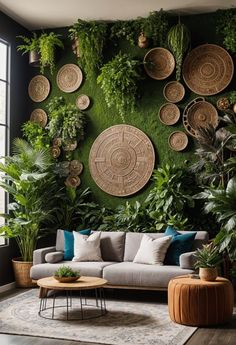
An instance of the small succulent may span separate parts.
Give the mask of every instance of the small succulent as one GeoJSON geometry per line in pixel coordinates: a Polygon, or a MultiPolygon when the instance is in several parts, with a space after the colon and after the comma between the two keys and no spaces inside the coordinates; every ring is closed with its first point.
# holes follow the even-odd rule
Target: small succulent
{"type": "Polygon", "coordinates": [[[80,273],[79,271],[75,271],[68,266],[65,266],[64,265],[60,266],[54,273],[54,276],[61,278],[64,277],[80,277],[80,273]]]}
{"type": "Polygon", "coordinates": [[[211,244],[203,245],[203,247],[201,249],[197,249],[197,254],[196,252],[195,256],[197,259],[195,266],[195,268],[209,268],[216,267],[221,263],[223,259],[221,254],[219,252],[219,248],[214,245],[214,243],[209,243],[211,244]]]}

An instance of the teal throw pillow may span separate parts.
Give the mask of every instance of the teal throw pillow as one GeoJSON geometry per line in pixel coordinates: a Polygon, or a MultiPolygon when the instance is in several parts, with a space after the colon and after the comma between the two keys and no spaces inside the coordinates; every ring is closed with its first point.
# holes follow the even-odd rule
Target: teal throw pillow
{"type": "Polygon", "coordinates": [[[179,258],[181,254],[192,251],[192,249],[195,237],[197,232],[182,234],[176,231],[173,227],[169,226],[168,226],[164,234],[164,236],[172,236],[172,241],[167,251],[165,258],[164,264],[169,265],[179,265],[179,258]]]}
{"type": "MultiPolygon", "coordinates": [[[[74,239],[73,232],[65,230],[64,231],[64,260],[72,260],[74,256],[74,239]]],[[[84,229],[86,230],[82,230],[78,231],[80,234],[89,236],[91,232],[91,230],[89,229],[84,229]]]]}

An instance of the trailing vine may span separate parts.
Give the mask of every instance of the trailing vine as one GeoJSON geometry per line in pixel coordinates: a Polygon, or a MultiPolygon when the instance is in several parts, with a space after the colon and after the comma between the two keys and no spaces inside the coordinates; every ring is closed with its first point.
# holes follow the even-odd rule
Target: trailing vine
{"type": "Polygon", "coordinates": [[[106,103],[107,103],[108,107],[114,106],[117,108],[118,112],[121,117],[123,122],[125,122],[124,116],[126,112],[131,112],[134,110],[137,93],[137,82],[141,77],[139,69],[140,63],[138,60],[132,59],[129,55],[120,53],[101,68],[101,72],[97,79],[97,83],[100,84],[104,94],[106,103]]]}
{"type": "Polygon", "coordinates": [[[80,58],[81,64],[88,78],[92,78],[102,64],[103,56],[102,54],[106,39],[107,33],[107,24],[105,23],[93,21],[86,21],[79,19],[69,30],[71,40],[78,39],[79,44],[80,58]]]}

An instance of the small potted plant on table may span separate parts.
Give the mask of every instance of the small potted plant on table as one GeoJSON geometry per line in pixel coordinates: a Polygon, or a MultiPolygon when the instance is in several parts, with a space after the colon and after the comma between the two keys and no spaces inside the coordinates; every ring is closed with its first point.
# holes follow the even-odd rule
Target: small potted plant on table
{"type": "Polygon", "coordinates": [[[61,266],[54,272],[54,278],[60,282],[62,283],[66,283],[73,282],[80,278],[80,275],[79,271],[75,271],[68,266],[63,266],[65,265],[61,266]]]}
{"type": "Polygon", "coordinates": [[[199,268],[199,273],[200,279],[207,281],[213,281],[217,278],[218,274],[217,268],[220,263],[221,263],[223,259],[219,251],[218,247],[215,246],[214,243],[211,243],[207,245],[203,245],[202,249],[197,249],[197,254],[196,252],[195,256],[197,259],[195,266],[195,268],[199,268]]]}

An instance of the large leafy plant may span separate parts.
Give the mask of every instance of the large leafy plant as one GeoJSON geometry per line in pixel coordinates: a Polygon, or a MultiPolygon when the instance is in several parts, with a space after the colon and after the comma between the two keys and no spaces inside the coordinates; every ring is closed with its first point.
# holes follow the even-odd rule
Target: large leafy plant
{"type": "Polygon", "coordinates": [[[132,112],[134,110],[137,93],[137,83],[141,78],[141,74],[139,69],[140,63],[138,60],[132,59],[129,55],[120,53],[101,68],[101,72],[97,79],[98,84],[100,84],[104,94],[106,103],[107,103],[108,107],[115,106],[117,109],[119,114],[125,123],[124,115],[128,112],[132,112]]]}
{"type": "Polygon", "coordinates": [[[182,230],[191,226],[191,222],[188,218],[188,209],[193,208],[195,203],[193,198],[194,190],[194,180],[188,170],[174,165],[171,166],[167,164],[163,167],[161,167],[154,171],[153,178],[155,185],[149,194],[145,201],[146,207],[149,214],[153,221],[152,226],[157,232],[163,229],[168,225],[172,225],[176,228],[182,230]]]}
{"type": "Polygon", "coordinates": [[[12,201],[8,206],[9,213],[0,215],[6,219],[6,224],[0,228],[0,234],[8,238],[15,238],[20,250],[23,261],[32,261],[33,251],[36,247],[37,240],[41,237],[46,230],[44,226],[45,222],[53,222],[56,209],[55,204],[55,199],[60,197],[56,180],[53,170],[53,165],[49,151],[45,149],[36,149],[22,139],[17,139],[14,141],[13,156],[4,158],[4,162],[0,164],[0,171],[2,172],[0,185],[9,195],[12,201]]]}
{"type": "Polygon", "coordinates": [[[206,213],[211,213],[215,216],[217,221],[221,226],[221,230],[217,236],[215,241],[219,247],[220,252],[226,250],[232,259],[236,259],[236,176],[230,179],[225,189],[221,186],[217,188],[213,187],[207,188],[202,192],[195,196],[204,200],[205,204],[204,209],[206,213]]]}
{"type": "Polygon", "coordinates": [[[91,192],[88,188],[82,191],[80,189],[76,189],[69,187],[65,187],[63,193],[63,197],[58,203],[58,207],[60,211],[57,215],[57,224],[62,228],[75,230],[76,229],[82,230],[80,229],[90,228],[96,230],[102,222],[103,218],[103,214],[107,211],[106,210],[93,201],[91,197],[91,192]]]}
{"type": "Polygon", "coordinates": [[[23,36],[17,36],[22,39],[24,44],[19,45],[16,49],[23,52],[23,54],[33,51],[37,51],[39,55],[40,71],[42,73],[44,73],[44,69],[49,66],[52,75],[55,65],[55,55],[56,47],[64,48],[63,42],[61,40],[59,35],[52,32],[47,33],[43,33],[38,36],[34,32],[32,38],[30,38],[23,36]]]}
{"type": "Polygon", "coordinates": [[[103,57],[103,49],[106,41],[107,31],[107,24],[105,23],[93,21],[86,21],[78,19],[76,23],[69,29],[71,39],[78,39],[80,58],[81,64],[88,78],[92,78],[97,71],[101,65],[103,57]]]}
{"type": "Polygon", "coordinates": [[[235,135],[230,132],[227,128],[221,128],[216,130],[211,126],[204,128],[198,128],[198,133],[197,137],[198,147],[195,153],[198,157],[198,161],[192,165],[191,169],[194,173],[198,174],[199,179],[199,183],[206,184],[213,184],[217,186],[221,185],[222,186],[226,185],[230,175],[229,176],[230,167],[228,167],[228,160],[236,149],[235,135]]]}
{"type": "Polygon", "coordinates": [[[52,139],[55,138],[62,138],[62,144],[66,146],[69,143],[75,140],[79,141],[83,139],[84,137],[85,115],[73,104],[66,104],[64,97],[55,97],[48,103],[48,114],[50,121],[47,127],[49,131],[49,135],[52,139]]]}

